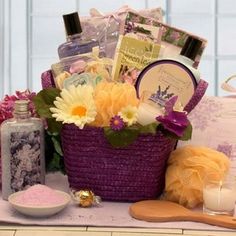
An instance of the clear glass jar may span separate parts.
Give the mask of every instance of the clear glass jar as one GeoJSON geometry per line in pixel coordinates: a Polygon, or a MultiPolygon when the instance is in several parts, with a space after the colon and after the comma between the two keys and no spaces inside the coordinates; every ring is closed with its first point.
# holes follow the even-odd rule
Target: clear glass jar
{"type": "Polygon", "coordinates": [[[14,117],[5,121],[1,124],[1,144],[2,178],[2,195],[3,199],[7,200],[9,195],[12,193],[23,190],[32,185],[45,182],[45,170],[44,147],[44,128],[42,120],[39,118],[31,117],[28,106],[29,101],[23,100],[15,101],[14,112],[14,117]]]}

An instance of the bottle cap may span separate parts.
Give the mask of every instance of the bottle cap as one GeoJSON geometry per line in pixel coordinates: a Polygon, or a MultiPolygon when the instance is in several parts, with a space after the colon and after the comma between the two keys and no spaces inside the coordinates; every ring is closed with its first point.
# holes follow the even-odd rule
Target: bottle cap
{"type": "Polygon", "coordinates": [[[14,104],[14,113],[20,114],[24,113],[28,113],[29,112],[28,107],[29,101],[27,100],[16,100],[14,104]]]}
{"type": "Polygon", "coordinates": [[[81,26],[79,17],[78,12],[73,12],[75,13],[72,13],[64,15],[63,16],[64,23],[66,31],[67,36],[68,36],[81,33],[82,32],[82,28],[81,26]]]}
{"type": "Polygon", "coordinates": [[[189,58],[194,61],[198,53],[200,48],[201,48],[202,43],[203,42],[198,39],[191,36],[189,36],[186,41],[180,53],[180,55],[182,55],[189,58]]]}

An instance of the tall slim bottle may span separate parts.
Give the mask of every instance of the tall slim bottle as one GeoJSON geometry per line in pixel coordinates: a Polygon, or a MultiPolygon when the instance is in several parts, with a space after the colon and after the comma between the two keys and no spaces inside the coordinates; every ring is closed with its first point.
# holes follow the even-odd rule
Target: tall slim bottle
{"type": "Polygon", "coordinates": [[[7,201],[9,194],[26,189],[30,186],[40,183],[43,184],[45,181],[45,171],[44,148],[44,129],[42,119],[31,117],[31,115],[28,107],[29,101],[23,100],[15,101],[14,110],[14,117],[3,122],[1,126],[1,144],[2,178],[2,198],[7,201]]]}

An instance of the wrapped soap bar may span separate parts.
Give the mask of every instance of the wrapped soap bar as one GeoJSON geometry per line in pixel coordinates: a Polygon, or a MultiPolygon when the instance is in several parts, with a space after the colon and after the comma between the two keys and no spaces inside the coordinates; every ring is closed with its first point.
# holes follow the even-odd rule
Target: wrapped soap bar
{"type": "Polygon", "coordinates": [[[119,40],[117,46],[114,60],[114,64],[112,72],[112,79],[122,82],[127,82],[131,84],[135,84],[137,78],[141,70],[153,61],[157,59],[159,55],[161,47],[159,43],[160,39],[160,27],[149,25],[144,22],[137,22],[133,17],[134,13],[128,12],[123,26],[121,30],[122,34],[119,36],[119,40]]]}
{"type": "Polygon", "coordinates": [[[112,63],[113,65],[113,60],[109,58],[104,58],[106,57],[100,58],[98,53],[100,52],[98,47],[94,47],[91,53],[82,54],[70,57],[63,58],[60,62],[56,63],[51,66],[55,86],[60,89],[68,87],[72,84],[76,86],[80,85],[89,84],[94,87],[98,83],[103,80],[110,80],[111,76],[110,74],[111,68],[112,63]]]}
{"type": "Polygon", "coordinates": [[[87,53],[87,54],[78,55],[64,58],[60,61],[51,65],[52,73],[54,78],[55,78],[62,73],[66,71],[67,72],[71,74],[76,73],[80,73],[84,71],[84,67],[86,66],[86,62],[88,62],[92,60],[92,56],[91,53],[87,53]]]}

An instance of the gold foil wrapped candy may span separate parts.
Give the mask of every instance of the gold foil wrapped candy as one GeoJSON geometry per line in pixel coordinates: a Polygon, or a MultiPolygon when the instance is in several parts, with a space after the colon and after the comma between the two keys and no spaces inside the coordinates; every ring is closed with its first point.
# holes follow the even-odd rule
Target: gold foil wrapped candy
{"type": "Polygon", "coordinates": [[[79,204],[79,206],[84,207],[90,207],[94,205],[99,205],[101,202],[101,198],[99,196],[95,196],[93,192],[90,190],[78,190],[80,191],[75,190],[71,190],[72,197],[75,202],[79,204]]]}

